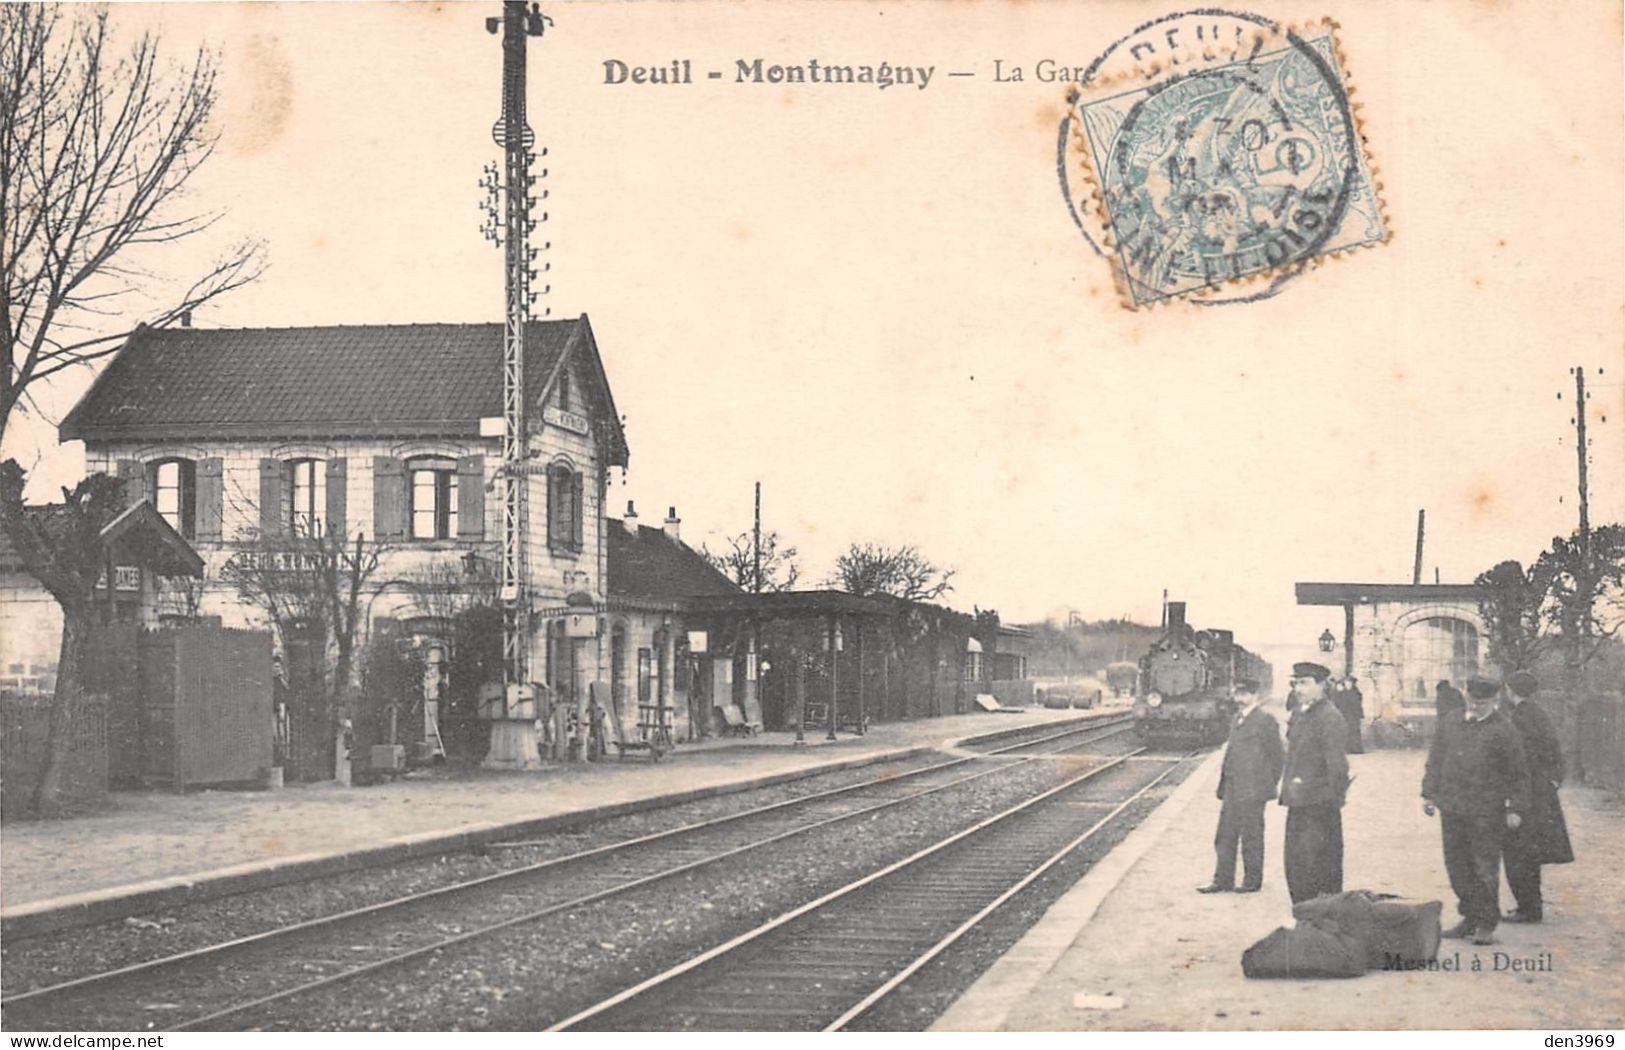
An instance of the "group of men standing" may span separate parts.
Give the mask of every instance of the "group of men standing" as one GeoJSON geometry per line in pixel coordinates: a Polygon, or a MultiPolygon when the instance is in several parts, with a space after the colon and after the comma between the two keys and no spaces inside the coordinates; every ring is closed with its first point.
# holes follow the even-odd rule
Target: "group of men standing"
{"type": "MultiPolygon", "coordinates": [[[[1557,738],[1545,713],[1530,701],[1538,684],[1529,672],[1517,672],[1503,686],[1477,677],[1468,683],[1469,702],[1441,711],[1427,761],[1422,791],[1426,813],[1440,813],[1446,866],[1463,920],[1444,934],[1489,945],[1499,920],[1499,875],[1503,858],[1517,907],[1503,921],[1541,922],[1540,866],[1573,860],[1557,792],[1564,773],[1557,738]]],[[[1293,666],[1285,748],[1276,719],[1261,707],[1257,681],[1245,679],[1235,683],[1238,711],[1229,735],[1217,793],[1222,803],[1215,845],[1217,858],[1213,879],[1198,892],[1257,892],[1263,880],[1265,806],[1274,799],[1287,808],[1283,866],[1292,903],[1343,890],[1343,842],[1341,812],[1351,779],[1346,755],[1358,747],[1358,721],[1350,733],[1347,681],[1331,684],[1329,669],[1307,661],[1293,666]],[[1244,871],[1239,886],[1235,880],[1238,846],[1244,871]]]]}
{"type": "Polygon", "coordinates": [[[1468,682],[1465,710],[1441,716],[1429,753],[1422,788],[1424,812],[1440,816],[1446,866],[1462,920],[1443,934],[1489,945],[1499,921],[1537,923],[1543,920],[1540,866],[1572,861],[1573,855],[1558,795],[1564,772],[1558,740],[1547,715],[1531,700],[1539,683],[1526,671],[1518,671],[1504,684],[1476,677],[1468,682]],[[1500,870],[1503,860],[1516,907],[1504,916],[1499,911],[1500,870]]]}

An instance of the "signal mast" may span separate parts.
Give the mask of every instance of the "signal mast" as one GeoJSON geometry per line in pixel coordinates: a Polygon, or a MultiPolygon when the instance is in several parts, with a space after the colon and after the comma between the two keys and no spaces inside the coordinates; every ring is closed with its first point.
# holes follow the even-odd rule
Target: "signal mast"
{"type": "Polygon", "coordinates": [[[541,37],[551,19],[523,0],[504,0],[502,18],[486,18],[487,32],[502,34],[503,68],[501,115],[492,128],[492,137],[505,156],[501,170],[489,163],[479,184],[486,192],[483,237],[504,250],[505,302],[502,367],[503,371],[501,470],[503,497],[501,544],[500,596],[503,613],[503,681],[485,686],[482,709],[493,722],[488,765],[506,768],[528,768],[539,764],[535,727],[535,699],[529,675],[530,601],[527,579],[527,492],[529,481],[524,383],[525,327],[538,293],[531,290],[538,251],[528,245],[536,223],[531,217],[535,136],[526,121],[526,37],[541,37]]]}

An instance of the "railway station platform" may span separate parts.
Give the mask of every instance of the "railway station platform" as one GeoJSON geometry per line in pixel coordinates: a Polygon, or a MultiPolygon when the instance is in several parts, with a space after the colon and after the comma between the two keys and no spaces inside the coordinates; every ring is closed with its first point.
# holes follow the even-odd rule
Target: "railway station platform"
{"type": "Polygon", "coordinates": [[[296,878],[457,849],[514,834],[742,790],[820,772],[896,758],[921,749],[950,747],[963,740],[1024,727],[1122,714],[1121,706],[1082,711],[1031,708],[1010,714],[975,713],[872,726],[863,737],[845,733],[829,742],[823,730],[808,730],[804,745],[795,745],[793,732],[683,744],[656,764],[640,759],[549,766],[529,772],[429,772],[370,787],[342,787],[330,782],[263,791],[226,791],[113,793],[98,813],[65,820],[10,824],[0,831],[0,921],[4,929],[54,927],[59,916],[121,917],[212,894],[225,885],[247,890],[296,878]]]}
{"type": "MultiPolygon", "coordinates": [[[[933,1031],[1069,1031],[1443,1029],[1595,1029],[1625,1024],[1625,804],[1601,790],[1567,785],[1561,793],[1577,862],[1544,868],[1545,922],[1537,926],[1502,924],[1489,948],[1451,939],[1441,944],[1440,959],[1459,962],[1460,969],[1419,972],[1375,972],[1345,980],[1248,980],[1241,971],[1241,952],[1277,927],[1293,925],[1282,867],[1285,810],[1274,804],[1267,809],[1265,880],[1262,893],[1201,895],[1194,890],[1212,878],[1220,754],[1209,756],[1156,812],[1098,864],[934,1024],[933,1031]]],[[[1443,863],[1439,822],[1422,814],[1419,793],[1425,754],[1411,749],[1349,756],[1353,781],[1344,811],[1345,887],[1444,901],[1445,926],[1458,919],[1443,863]]],[[[1503,880],[1502,909],[1513,906],[1503,880]]]]}

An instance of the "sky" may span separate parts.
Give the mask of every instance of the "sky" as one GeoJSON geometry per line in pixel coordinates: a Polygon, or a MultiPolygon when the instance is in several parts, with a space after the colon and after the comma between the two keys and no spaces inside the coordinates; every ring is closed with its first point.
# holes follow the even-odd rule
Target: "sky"
{"type": "MultiPolygon", "coordinates": [[[[1593,373],[1592,521],[1624,520],[1621,119],[1617,9],[1584,3],[1550,26],[1540,3],[1356,5],[1338,30],[1393,234],[1390,244],[1330,261],[1267,302],[1206,309],[1181,303],[1133,313],[1117,303],[1106,262],[1081,238],[1057,186],[1056,145],[1065,85],[1035,79],[1039,59],[1080,67],[1163,4],[596,3],[547,4],[554,23],[530,49],[529,119],[543,146],[552,316],[589,314],[629,436],[631,469],[611,482],[612,511],[634,499],[645,522],[676,506],[691,544],[749,528],[753,482],[763,482],[765,524],[801,550],[804,583],[819,583],[849,541],[909,543],[955,572],[952,605],[997,609],[1008,622],[1076,612],[1156,622],[1164,588],[1199,626],[1229,626],[1242,643],[1289,659],[1342,620],[1337,611],[1295,607],[1295,580],[1409,582],[1418,509],[1427,509],[1426,577],[1461,583],[1506,557],[1528,561],[1576,522],[1572,365],[1593,373]],[[928,87],[734,83],[736,61],[845,62],[934,67],[928,87]],[[606,60],[656,67],[688,58],[694,85],[604,84],[606,60]],[[1026,70],[1024,82],[994,82],[993,60],[1026,70]]],[[[499,158],[488,131],[499,110],[500,45],[482,26],[499,4],[118,4],[112,17],[123,32],[154,26],[176,59],[201,43],[221,53],[220,149],[190,184],[192,203],[225,213],[207,239],[147,260],[156,273],[186,274],[233,236],[262,238],[271,264],[263,280],[199,314],[199,327],[497,321],[502,313],[501,256],[478,235],[481,166],[499,158]]],[[[8,434],[7,451],[34,465],[37,498],[84,470],[80,445],[57,446],[52,426],[91,382],[88,370],[38,393],[39,416],[8,434]]],[[[1287,2],[1268,13],[1303,20],[1325,12],[1287,2]]]]}

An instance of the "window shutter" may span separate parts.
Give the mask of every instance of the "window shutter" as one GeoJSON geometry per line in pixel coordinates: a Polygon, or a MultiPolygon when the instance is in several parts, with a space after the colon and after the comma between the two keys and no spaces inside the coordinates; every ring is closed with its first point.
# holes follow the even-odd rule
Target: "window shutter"
{"type": "Polygon", "coordinates": [[[117,463],[117,476],[123,483],[123,497],[126,505],[132,505],[147,496],[147,477],[145,465],[138,461],[130,460],[122,460],[117,463]]]}
{"type": "Polygon", "coordinates": [[[262,537],[269,538],[282,536],[286,530],[286,516],[283,511],[284,463],[275,459],[266,458],[260,460],[259,499],[259,526],[262,537]]]}
{"type": "Polygon", "coordinates": [[[457,518],[459,539],[481,539],[484,534],[485,487],[484,486],[484,455],[470,455],[458,459],[457,518]]]}
{"type": "Polygon", "coordinates": [[[584,548],[584,526],[583,487],[584,474],[576,473],[571,476],[572,496],[571,502],[573,546],[578,550],[584,548]]]}
{"type": "Polygon", "coordinates": [[[399,539],[404,537],[408,515],[406,474],[403,461],[390,457],[374,457],[374,531],[377,539],[399,539]]]}
{"type": "Polygon", "coordinates": [[[341,456],[328,460],[325,466],[325,516],[327,533],[342,540],[347,537],[347,460],[341,456]]]}
{"type": "Polygon", "coordinates": [[[201,542],[219,542],[223,537],[223,460],[219,458],[209,458],[198,461],[195,478],[195,538],[201,542]]]}

